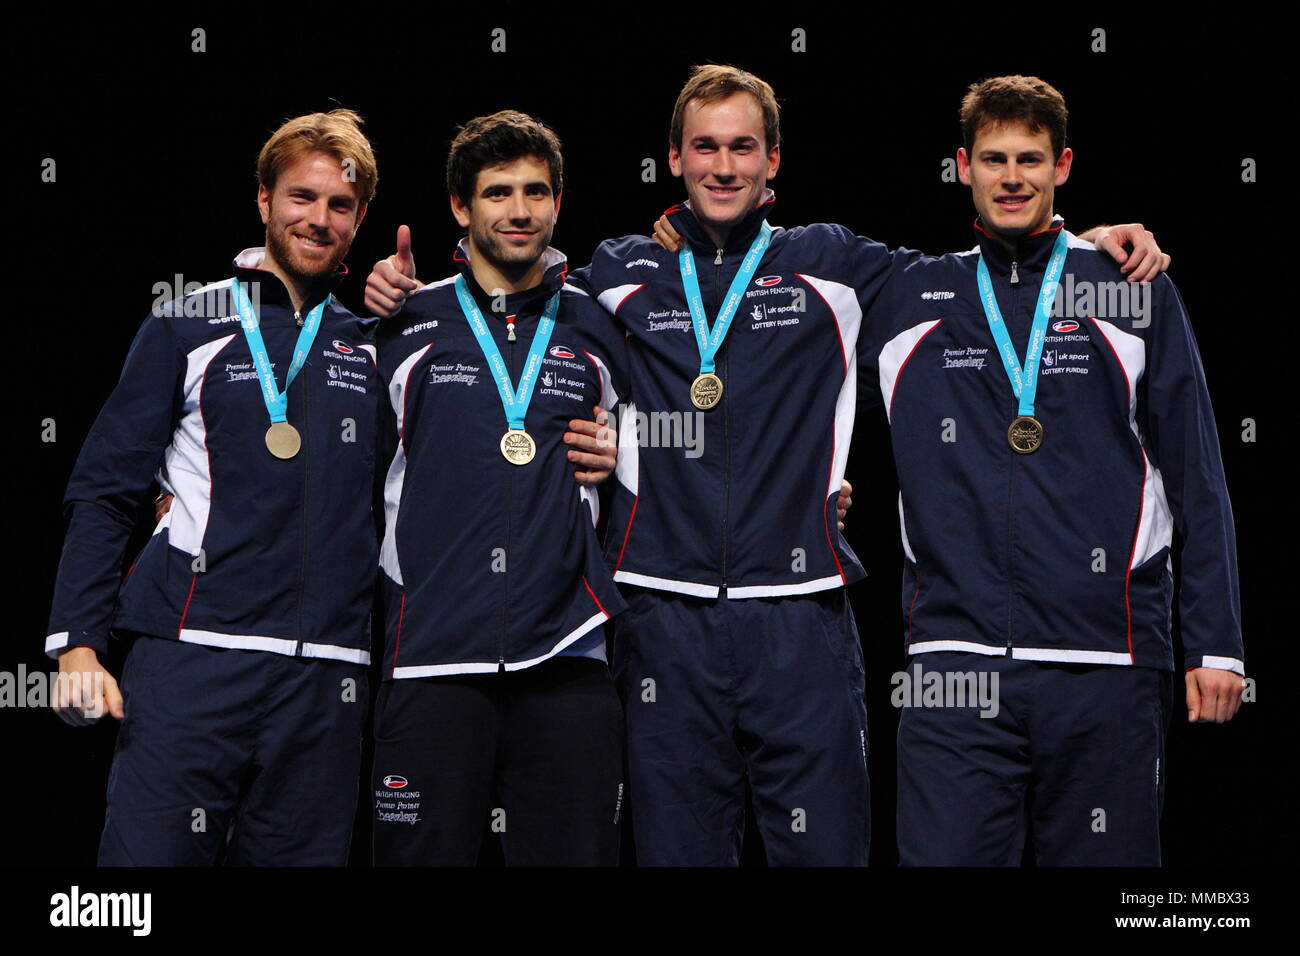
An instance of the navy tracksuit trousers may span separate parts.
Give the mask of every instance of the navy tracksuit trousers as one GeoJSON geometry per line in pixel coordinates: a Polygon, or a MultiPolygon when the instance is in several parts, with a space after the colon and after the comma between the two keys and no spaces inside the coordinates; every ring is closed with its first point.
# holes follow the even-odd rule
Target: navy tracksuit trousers
{"type": "Polygon", "coordinates": [[[109,776],[106,819],[99,852],[101,866],[207,866],[212,864],[346,866],[358,793],[362,730],[369,706],[366,668],[349,662],[291,657],[264,651],[223,649],[145,636],[137,637],[126,658],[121,684],[125,711],[109,776]]]}
{"type": "Polygon", "coordinates": [[[747,781],[768,860],[771,865],[867,865],[869,844],[869,805],[863,664],[852,612],[843,589],[795,597],[707,600],[674,593],[628,587],[623,592],[631,608],[615,620],[614,671],[625,706],[632,822],[638,865],[737,865],[744,826],[745,787],[747,781]]]}
{"type": "Polygon", "coordinates": [[[967,706],[903,706],[898,733],[898,838],[901,864],[921,866],[1019,866],[1028,832],[1038,866],[1160,865],[1159,821],[1165,781],[1164,744],[1172,698],[1171,673],[1140,667],[1052,663],[966,653],[936,652],[911,656],[907,670],[935,673],[947,684],[948,673],[998,675],[996,709],[966,701],[967,706]]]}
{"type": "Polygon", "coordinates": [[[617,866],[623,799],[622,712],[605,662],[586,658],[559,656],[521,670],[386,681],[380,689],[376,711],[373,791],[375,812],[374,857],[375,866],[473,866],[478,859],[485,827],[500,834],[506,866],[617,866]]]}

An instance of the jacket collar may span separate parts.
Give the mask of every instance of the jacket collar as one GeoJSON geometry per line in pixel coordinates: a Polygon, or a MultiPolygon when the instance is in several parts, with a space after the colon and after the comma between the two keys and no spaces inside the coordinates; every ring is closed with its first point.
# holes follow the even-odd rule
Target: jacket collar
{"type": "MultiPolygon", "coordinates": [[[[288,289],[279,277],[262,267],[265,260],[265,247],[251,247],[241,251],[233,261],[236,277],[245,283],[259,282],[260,303],[284,306],[293,312],[293,304],[288,289]]],[[[308,311],[334,291],[347,273],[346,266],[341,263],[338,269],[331,275],[318,280],[314,283],[302,307],[302,311],[308,311]]]]}
{"type": "Polygon", "coordinates": [[[987,232],[981,220],[977,215],[973,225],[977,235],[980,251],[992,271],[1008,272],[1013,261],[1019,270],[1041,271],[1045,269],[1058,235],[1065,225],[1062,217],[1055,215],[1050,226],[1041,232],[1019,237],[1010,249],[987,232]]]}
{"type": "Polygon", "coordinates": [[[544,273],[541,284],[528,289],[506,294],[504,311],[500,312],[493,308],[493,297],[481,288],[473,274],[469,259],[468,238],[462,238],[456,247],[453,257],[459,272],[465,278],[469,291],[485,315],[496,315],[500,317],[519,314],[540,314],[544,307],[544,302],[563,287],[567,273],[567,256],[553,247],[548,247],[542,254],[544,273]]]}
{"type": "MultiPolygon", "coordinates": [[[[730,231],[724,252],[728,253],[739,250],[746,251],[773,207],[775,197],[772,189],[767,189],[761,201],[730,231]]],[[[716,251],[716,247],[694,214],[688,201],[671,206],[665,213],[674,229],[688,241],[694,248],[712,253],[716,251]]]]}

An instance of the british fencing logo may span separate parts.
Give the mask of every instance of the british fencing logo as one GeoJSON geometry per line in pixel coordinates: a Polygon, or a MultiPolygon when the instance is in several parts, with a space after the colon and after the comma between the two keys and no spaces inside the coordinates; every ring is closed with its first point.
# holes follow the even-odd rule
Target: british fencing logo
{"type": "Polygon", "coordinates": [[[408,779],[401,775],[392,774],[384,777],[382,782],[385,789],[374,791],[376,815],[376,822],[402,823],[414,826],[422,819],[419,812],[421,808],[421,791],[414,789],[408,789],[408,779]],[[393,794],[389,791],[402,791],[393,794]]]}
{"type": "Polygon", "coordinates": [[[771,276],[766,276],[755,279],[754,284],[761,287],[773,286],[778,284],[782,281],[782,277],[778,275],[771,276]]]}
{"type": "Polygon", "coordinates": [[[576,355],[571,349],[557,344],[549,349],[549,354],[554,357],[562,359],[573,359],[576,355]]]}
{"type": "Polygon", "coordinates": [[[334,349],[344,354],[353,354],[353,349],[348,344],[340,340],[333,340],[333,345],[334,349]]]}
{"type": "Polygon", "coordinates": [[[1060,333],[1069,333],[1077,331],[1080,327],[1079,322],[1072,320],[1061,320],[1052,325],[1053,331],[1060,333]]]}

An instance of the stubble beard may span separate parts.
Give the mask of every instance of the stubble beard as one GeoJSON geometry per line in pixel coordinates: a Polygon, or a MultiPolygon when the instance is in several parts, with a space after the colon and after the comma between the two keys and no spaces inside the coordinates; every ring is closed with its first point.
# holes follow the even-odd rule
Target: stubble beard
{"type": "Polygon", "coordinates": [[[291,239],[285,239],[286,233],[268,229],[266,239],[268,254],[291,278],[305,286],[311,286],[325,277],[333,275],[345,257],[350,247],[350,242],[339,242],[330,248],[330,254],[318,266],[314,264],[308,267],[300,266],[291,239]]]}
{"type": "Polygon", "coordinates": [[[481,230],[471,230],[470,235],[476,252],[493,265],[500,273],[513,279],[517,279],[527,273],[535,264],[550,244],[554,229],[553,224],[538,232],[534,237],[534,245],[529,249],[514,249],[505,245],[490,228],[481,230]]]}

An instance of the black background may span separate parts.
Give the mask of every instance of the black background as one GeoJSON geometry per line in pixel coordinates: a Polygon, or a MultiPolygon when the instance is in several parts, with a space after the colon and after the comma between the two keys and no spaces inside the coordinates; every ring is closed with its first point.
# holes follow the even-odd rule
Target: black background
{"type": "MultiPolygon", "coordinates": [[[[1296,748],[1285,715],[1284,642],[1293,633],[1287,540],[1293,532],[1293,411],[1283,392],[1296,364],[1283,229],[1280,127],[1294,124],[1293,85],[1281,86],[1276,24],[1219,17],[1138,19],[1113,7],[1051,21],[1027,5],[954,18],[929,7],[838,14],[810,7],[769,19],[752,10],[623,5],[602,11],[531,7],[457,19],[402,8],[381,26],[366,8],[236,17],[182,12],[88,20],[55,14],[16,23],[10,38],[10,186],[22,212],[9,252],[8,392],[19,405],[10,457],[8,608],[12,611],[0,669],[51,667],[41,650],[63,532],[60,499],[81,441],[113,384],[157,282],[219,280],[239,248],[262,244],[253,164],[262,141],[286,117],[344,104],[362,112],[380,165],[379,191],[351,252],[341,300],[359,312],[369,265],[391,252],[396,225],[410,223],[421,277],[447,275],[458,230],[449,213],[442,179],[446,145],[465,119],[509,106],[551,123],[565,143],[566,187],[555,243],[579,266],[604,237],[647,232],[660,211],[685,196],[667,169],[665,144],[673,99],[692,62],[733,62],[771,81],[784,108],[774,224],[836,221],[882,242],[940,252],[973,246],[969,190],[941,180],[941,162],[960,146],[957,106],[968,83],[999,72],[1040,74],[1066,95],[1075,164],[1056,206],[1075,233],[1100,222],[1142,221],[1157,234],[1195,326],[1215,408],[1237,528],[1248,673],[1258,681],[1258,696],[1227,726],[1188,726],[1177,708],[1169,736],[1164,845],[1167,866],[1253,867],[1294,857],[1293,804],[1284,797],[1296,748]],[[1258,183],[1242,183],[1242,160],[1258,161],[1258,183]],[[507,52],[490,52],[494,27],[506,29],[507,52]],[[794,28],[807,30],[807,53],[790,50],[794,28]],[[45,418],[57,421],[57,443],[39,440],[45,418]],[[57,182],[41,182],[41,162],[56,159],[57,182]],[[207,52],[190,51],[195,27],[206,29],[207,52]],[[642,182],[643,159],[658,163],[658,181],[642,182]],[[1240,440],[1246,417],[1257,422],[1257,442],[1240,440]],[[1106,52],[1092,52],[1094,28],[1106,30],[1106,52]]],[[[0,859],[14,866],[93,865],[114,727],[70,728],[45,711],[4,709],[0,729],[7,754],[0,859]]],[[[873,794],[873,865],[894,866],[894,732],[889,676],[902,666],[896,493],[883,414],[860,415],[847,473],[857,489],[847,534],[871,575],[851,591],[866,655],[873,794]]],[[[368,859],[368,808],[362,807],[353,864],[368,859]]],[[[745,862],[762,861],[750,839],[745,862]]]]}

